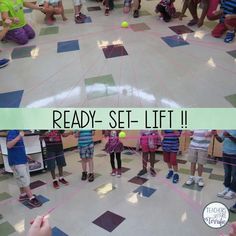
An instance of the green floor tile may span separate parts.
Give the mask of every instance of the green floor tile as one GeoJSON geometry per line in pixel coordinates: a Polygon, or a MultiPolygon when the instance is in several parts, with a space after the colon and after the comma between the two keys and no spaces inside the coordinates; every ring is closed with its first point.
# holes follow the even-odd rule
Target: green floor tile
{"type": "Polygon", "coordinates": [[[179,169],[179,173],[186,174],[186,175],[190,175],[190,170],[189,169],[181,168],[179,169]]]}
{"type": "Polygon", "coordinates": [[[7,236],[15,232],[16,232],[13,226],[7,222],[3,222],[5,223],[0,224],[0,235],[3,236],[7,236]]]}
{"type": "Polygon", "coordinates": [[[236,107],[236,94],[231,94],[233,95],[226,96],[225,99],[235,107],[236,107]]]}
{"type": "Polygon", "coordinates": [[[1,175],[0,178],[0,182],[5,180],[10,178],[9,177],[8,175],[1,175]]]}
{"type": "Polygon", "coordinates": [[[57,26],[52,26],[54,27],[49,27],[43,28],[41,29],[39,35],[42,35],[40,36],[44,35],[57,34],[59,31],[59,27],[57,26]]]}
{"type": "Polygon", "coordinates": [[[223,175],[211,174],[210,173],[209,179],[217,180],[218,181],[222,181],[220,182],[224,181],[224,176],[223,175]]]}
{"type": "Polygon", "coordinates": [[[234,213],[230,212],[229,222],[233,222],[236,221],[236,213],[234,213]]]}
{"type": "Polygon", "coordinates": [[[134,159],[124,158],[123,157],[122,162],[127,163],[128,163],[132,161],[134,161],[132,160],[134,159]]]}
{"type": "Polygon", "coordinates": [[[95,179],[103,175],[100,175],[102,174],[97,173],[95,173],[94,176],[95,179]]]}
{"type": "Polygon", "coordinates": [[[191,190],[200,191],[204,188],[198,186],[197,184],[193,184],[189,186],[189,185],[184,184],[184,185],[181,187],[186,188],[191,190]]]}
{"type": "Polygon", "coordinates": [[[0,213],[0,220],[4,219],[3,218],[3,217],[0,213]]]}
{"type": "Polygon", "coordinates": [[[119,9],[119,8],[123,8],[124,4],[122,3],[120,3],[116,4],[115,2],[114,7],[114,8],[119,9]]]}
{"type": "Polygon", "coordinates": [[[3,201],[12,197],[11,195],[5,192],[1,192],[3,193],[0,193],[0,201],[3,201]]]}
{"type": "Polygon", "coordinates": [[[213,169],[211,168],[207,168],[205,166],[203,172],[206,173],[212,173],[213,169]]]}
{"type": "Polygon", "coordinates": [[[85,83],[87,96],[88,99],[93,99],[101,97],[104,97],[117,94],[117,92],[115,82],[112,76],[113,75],[104,75],[106,76],[101,76],[89,78],[85,79],[85,83]]]}
{"type": "Polygon", "coordinates": [[[204,25],[209,28],[212,29],[219,23],[215,21],[206,21],[208,22],[204,22],[204,25]]]}

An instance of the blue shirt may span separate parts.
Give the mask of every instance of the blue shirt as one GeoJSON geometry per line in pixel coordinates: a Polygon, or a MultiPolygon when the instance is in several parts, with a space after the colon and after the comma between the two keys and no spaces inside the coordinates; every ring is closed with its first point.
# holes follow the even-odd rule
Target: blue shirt
{"type": "MultiPolygon", "coordinates": [[[[223,152],[230,155],[235,155],[236,153],[236,143],[231,140],[231,139],[224,136],[223,137],[223,133],[220,137],[223,139],[223,152]]],[[[226,130],[230,135],[236,138],[236,130],[226,130]]]]}
{"type": "Polygon", "coordinates": [[[172,152],[177,153],[179,149],[179,138],[181,134],[181,132],[179,129],[178,133],[177,133],[172,130],[164,130],[164,133],[162,143],[162,148],[164,152],[172,152]]]}
{"type": "Polygon", "coordinates": [[[93,131],[91,130],[80,130],[79,133],[78,143],[78,147],[85,147],[90,145],[93,144],[93,131]]]}
{"type": "MultiPolygon", "coordinates": [[[[8,151],[8,161],[10,166],[24,164],[28,163],[27,162],[27,157],[24,144],[22,137],[11,149],[7,149],[8,151]]],[[[10,130],[7,135],[7,139],[6,140],[7,142],[11,141],[16,138],[19,134],[20,132],[17,130],[10,130]]]]}

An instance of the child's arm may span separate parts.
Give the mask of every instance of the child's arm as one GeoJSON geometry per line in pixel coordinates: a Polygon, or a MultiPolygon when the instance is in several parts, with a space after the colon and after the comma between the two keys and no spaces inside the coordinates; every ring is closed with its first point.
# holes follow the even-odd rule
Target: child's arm
{"type": "Polygon", "coordinates": [[[236,144],[236,137],[232,136],[231,134],[226,131],[224,131],[223,135],[228,138],[233,142],[236,144]]]}
{"type": "Polygon", "coordinates": [[[2,40],[5,36],[9,29],[9,28],[4,27],[2,31],[0,31],[0,40],[2,40]]]}
{"type": "Polygon", "coordinates": [[[226,14],[225,17],[227,19],[236,19],[236,14],[226,14]]]}
{"type": "Polygon", "coordinates": [[[43,11],[44,8],[40,7],[35,4],[31,2],[25,2],[23,3],[24,7],[29,8],[35,10],[43,11]]]}
{"type": "Polygon", "coordinates": [[[209,5],[209,0],[202,0],[203,7],[201,16],[199,20],[197,25],[199,26],[197,27],[201,27],[203,25],[205,17],[206,17],[208,11],[209,5]]]}
{"type": "Polygon", "coordinates": [[[179,17],[179,20],[183,20],[182,19],[189,5],[190,1],[191,0],[184,0],[184,1],[181,13],[179,17]]]}
{"type": "Polygon", "coordinates": [[[24,136],[24,132],[22,131],[21,130],[20,134],[10,141],[7,142],[7,148],[10,149],[14,147],[18,141],[20,141],[23,136],[24,136]]]}

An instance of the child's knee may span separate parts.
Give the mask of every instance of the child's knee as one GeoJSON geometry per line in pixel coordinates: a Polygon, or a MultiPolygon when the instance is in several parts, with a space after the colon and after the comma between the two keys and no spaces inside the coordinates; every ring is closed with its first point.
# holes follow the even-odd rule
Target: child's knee
{"type": "Polygon", "coordinates": [[[28,43],[29,40],[27,36],[25,36],[27,35],[23,36],[15,40],[16,43],[20,45],[24,45],[28,43]]]}

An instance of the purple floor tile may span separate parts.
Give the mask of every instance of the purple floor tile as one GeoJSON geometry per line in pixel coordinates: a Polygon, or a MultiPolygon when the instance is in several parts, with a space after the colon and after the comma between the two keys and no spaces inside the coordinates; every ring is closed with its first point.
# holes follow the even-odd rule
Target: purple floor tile
{"type": "Polygon", "coordinates": [[[123,45],[108,45],[108,46],[103,48],[103,51],[106,58],[110,58],[124,56],[128,55],[128,54],[123,45]]]}
{"type": "MultiPolygon", "coordinates": [[[[41,195],[38,195],[36,196],[39,201],[43,204],[49,201],[49,199],[41,195]]],[[[27,200],[21,203],[23,204],[23,205],[30,209],[31,209],[35,208],[33,207],[29,204],[27,200]]]]}
{"type": "Polygon", "coordinates": [[[122,173],[124,173],[130,170],[130,168],[122,167],[121,170],[122,173]]]}
{"type": "Polygon", "coordinates": [[[168,27],[177,34],[182,34],[195,32],[186,26],[184,25],[176,25],[178,26],[174,26],[168,27]]]}
{"type": "Polygon", "coordinates": [[[129,182],[140,185],[144,184],[147,180],[148,182],[148,179],[141,177],[136,176],[134,177],[127,182],[129,182]]]}
{"type": "Polygon", "coordinates": [[[30,188],[33,189],[37,188],[46,184],[45,182],[38,180],[36,181],[35,181],[30,184],[30,188]]]}
{"type": "Polygon", "coordinates": [[[93,223],[102,228],[108,231],[109,232],[111,232],[121,224],[125,219],[125,218],[118,215],[109,211],[107,211],[92,222],[93,223]]]}

